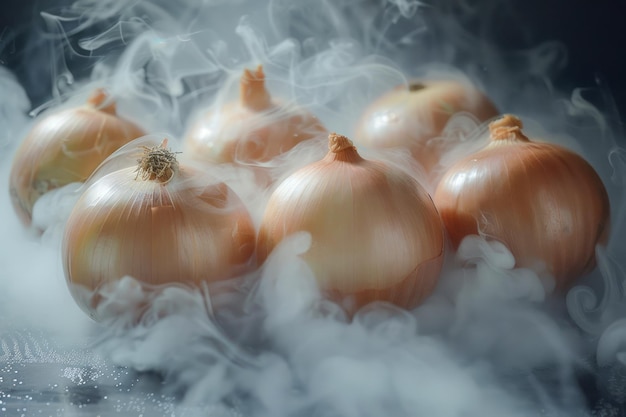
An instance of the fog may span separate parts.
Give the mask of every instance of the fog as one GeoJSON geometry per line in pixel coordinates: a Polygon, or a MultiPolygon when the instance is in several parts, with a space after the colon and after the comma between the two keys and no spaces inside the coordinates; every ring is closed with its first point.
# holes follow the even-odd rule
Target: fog
{"type": "MultiPolygon", "coordinates": [[[[31,103],[16,75],[0,65],[0,170],[8,180],[13,154],[33,123],[50,112],[80,103],[93,88],[104,86],[117,101],[118,113],[144,127],[152,144],[167,136],[173,149],[181,151],[184,132],[197,115],[236,99],[242,69],[263,65],[270,95],[313,112],[329,130],[351,136],[365,106],[385,91],[416,76],[438,76],[470,81],[486,92],[502,113],[514,113],[523,119],[527,136],[564,145],[586,157],[602,178],[611,200],[611,237],[607,246],[597,248],[598,266],[566,294],[553,293],[550,278],[526,268],[515,268],[515,259],[503,244],[478,235],[466,238],[456,252],[448,247],[441,278],[433,294],[411,312],[386,303],[374,303],[350,317],[319,291],[312,271],[302,257],[312,243],[305,231],[286,238],[262,266],[228,281],[192,288],[175,284],[153,291],[127,276],[106,290],[97,309],[100,322],[93,321],[78,306],[70,294],[62,266],[62,241],[65,222],[82,191],[114,166],[102,167],[86,185],[72,184],[44,195],[35,205],[32,229],[23,227],[12,209],[7,181],[0,183],[0,212],[4,217],[0,256],[0,405],[12,415],[35,415],[38,408],[61,415],[115,414],[119,415],[338,416],[607,416],[625,412],[626,392],[626,310],[624,194],[626,170],[623,132],[615,125],[616,109],[609,89],[603,84],[558,90],[552,80],[568,63],[568,50],[551,39],[524,50],[501,50],[490,39],[467,32],[465,23],[475,21],[486,27],[497,3],[485,1],[481,8],[460,1],[431,6],[415,1],[179,1],[144,0],[127,3],[81,0],[40,11],[51,60],[32,65],[48,65],[51,88],[44,103],[31,103]]],[[[211,173],[227,183],[243,201],[257,227],[272,189],[260,187],[246,167],[223,165],[211,173]]],[[[307,141],[261,166],[276,181],[325,155],[325,141],[307,141]]],[[[460,147],[444,156],[443,167],[486,141],[487,125],[461,114],[451,118],[445,133],[461,141],[460,147]]],[[[358,149],[364,157],[393,163],[433,190],[421,169],[401,150],[358,149]]]]}

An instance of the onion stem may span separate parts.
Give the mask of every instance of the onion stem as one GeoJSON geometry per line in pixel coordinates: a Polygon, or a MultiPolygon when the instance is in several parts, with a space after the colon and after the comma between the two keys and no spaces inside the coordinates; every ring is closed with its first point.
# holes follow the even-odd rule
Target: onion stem
{"type": "Polygon", "coordinates": [[[408,88],[410,92],[416,92],[425,89],[426,87],[423,83],[414,81],[409,83],[408,88]]]}
{"type": "Polygon", "coordinates": [[[335,161],[340,161],[354,163],[356,163],[364,160],[358,153],[356,148],[351,140],[345,136],[335,133],[330,133],[328,137],[329,155],[332,155],[332,159],[335,161]]]}
{"type": "Polygon", "coordinates": [[[110,97],[103,88],[98,88],[91,94],[87,100],[87,104],[103,112],[108,113],[112,115],[116,115],[116,103],[112,100],[110,100],[110,97]]]}
{"type": "Polygon", "coordinates": [[[265,86],[265,77],[262,66],[260,64],[254,72],[245,68],[241,78],[240,85],[240,101],[243,106],[257,111],[261,111],[270,107],[271,105],[271,98],[265,86]]]}
{"type": "Polygon", "coordinates": [[[350,139],[345,136],[335,133],[329,133],[329,150],[335,153],[340,152],[348,148],[354,149],[353,143],[350,139]]]}
{"type": "Polygon", "coordinates": [[[506,140],[518,140],[526,142],[530,140],[522,132],[523,123],[520,119],[510,114],[507,114],[489,124],[490,135],[491,141],[506,140]]]}

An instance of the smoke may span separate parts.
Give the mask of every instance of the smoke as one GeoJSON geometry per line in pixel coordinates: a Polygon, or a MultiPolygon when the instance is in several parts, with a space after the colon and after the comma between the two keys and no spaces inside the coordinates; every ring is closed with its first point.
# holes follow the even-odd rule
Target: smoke
{"type": "MultiPolygon", "coordinates": [[[[548,40],[527,49],[502,50],[494,40],[502,18],[514,12],[498,2],[444,2],[340,0],[182,1],[141,0],[130,2],[82,0],[41,11],[50,60],[48,101],[31,105],[25,88],[10,71],[0,66],[0,110],[0,168],[8,179],[11,157],[33,120],[61,107],[79,103],[91,89],[105,86],[117,102],[120,114],[144,126],[152,138],[168,137],[178,150],[187,129],[196,117],[236,100],[240,72],[262,63],[271,96],[315,114],[328,129],[351,136],[364,107],[383,92],[416,76],[453,78],[473,83],[491,97],[500,110],[522,116],[528,136],[562,144],[584,155],[603,179],[612,201],[612,235],[608,246],[597,250],[598,267],[566,295],[553,294],[551,278],[530,269],[515,268],[515,259],[505,246],[484,236],[467,237],[456,252],[449,250],[436,292],[415,310],[406,311],[385,303],[370,304],[351,318],[319,291],[312,271],[300,257],[312,243],[304,231],[283,241],[261,268],[231,280],[193,288],[181,285],[150,289],[128,276],[103,291],[97,314],[102,323],[91,322],[72,299],[62,270],[60,252],[64,225],[80,192],[114,167],[115,157],[107,161],[86,185],[72,184],[44,195],[34,207],[34,223],[44,234],[22,228],[11,208],[7,182],[0,183],[0,211],[5,219],[0,257],[0,364],[20,368],[22,381],[28,384],[27,366],[47,365],[37,389],[45,383],[89,390],[82,401],[58,396],[58,406],[131,415],[150,412],[177,415],[320,416],[588,416],[624,410],[626,371],[626,284],[624,272],[624,137],[614,99],[603,83],[562,92],[552,81],[567,64],[567,51],[561,43],[548,40]],[[137,401],[146,392],[159,397],[155,404],[137,401]],[[122,368],[133,376],[119,377],[122,368]]],[[[211,174],[228,184],[243,200],[257,227],[271,189],[260,188],[248,166],[223,165],[211,174]]],[[[312,139],[261,165],[276,182],[325,153],[325,145],[312,139]]],[[[461,143],[457,151],[446,154],[444,166],[483,143],[487,127],[461,114],[450,120],[443,135],[461,143]]],[[[405,151],[362,149],[362,156],[394,163],[420,180],[424,176],[405,151]]],[[[15,411],[18,403],[7,400],[6,392],[21,395],[19,389],[3,384],[1,400],[15,411]]],[[[33,400],[28,407],[44,407],[44,401],[33,400]]]]}
{"type": "Polygon", "coordinates": [[[13,143],[15,143],[22,133],[22,131],[28,123],[27,114],[31,104],[24,90],[19,84],[13,74],[3,66],[0,66],[0,89],[6,96],[11,98],[11,100],[3,100],[0,104],[0,120],[2,120],[0,142],[0,150],[5,150],[13,143]]]}
{"type": "Polygon", "coordinates": [[[337,306],[321,298],[312,273],[298,255],[307,250],[311,239],[304,232],[285,240],[264,266],[260,277],[247,277],[235,286],[246,287],[246,279],[255,282],[245,297],[233,291],[226,299],[212,298],[210,303],[205,293],[173,287],[156,294],[143,294],[138,284],[125,278],[101,307],[101,315],[112,312],[102,346],[115,363],[139,370],[155,370],[165,375],[166,389],[184,393],[184,405],[231,403],[233,394],[247,400],[237,405],[243,415],[277,416],[308,415],[375,416],[387,413],[398,416],[419,414],[480,416],[529,415],[549,408],[551,415],[573,415],[583,409],[580,392],[571,384],[574,370],[585,367],[576,354],[577,339],[537,304],[544,296],[539,278],[531,272],[511,270],[510,255],[503,247],[480,240],[463,244],[468,259],[475,267],[462,269],[452,264],[441,289],[421,308],[411,313],[387,304],[367,306],[350,321],[337,306]],[[133,307],[148,299],[150,306],[137,324],[133,307]],[[237,315],[227,309],[227,305],[242,305],[237,315]],[[551,379],[544,382],[541,370],[546,370],[551,379]],[[459,275],[468,281],[459,286],[459,275]]]}

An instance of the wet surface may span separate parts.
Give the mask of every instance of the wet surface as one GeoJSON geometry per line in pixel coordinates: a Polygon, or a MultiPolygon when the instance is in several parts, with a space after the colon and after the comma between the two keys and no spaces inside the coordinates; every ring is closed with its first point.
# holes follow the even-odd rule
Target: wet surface
{"type": "Polygon", "coordinates": [[[163,393],[163,381],[159,376],[147,373],[139,374],[125,368],[109,367],[101,368],[69,366],[60,364],[23,363],[0,364],[0,416],[192,416],[236,416],[240,414],[225,406],[181,406],[177,400],[176,396],[163,393]]]}
{"type": "Polygon", "coordinates": [[[167,384],[161,375],[150,372],[137,372],[132,369],[110,365],[96,354],[88,349],[65,351],[59,350],[42,334],[25,330],[0,331],[0,416],[192,416],[237,416],[233,409],[225,406],[181,406],[178,395],[168,392],[167,384]]]}
{"type": "Polygon", "coordinates": [[[1,411],[6,412],[10,415],[91,415],[130,412],[134,415],[143,413],[149,409],[166,413],[172,406],[172,400],[153,394],[159,391],[158,386],[161,382],[154,378],[134,375],[127,370],[121,369],[110,370],[105,374],[104,369],[69,366],[58,364],[21,364],[5,364],[0,370],[0,377],[3,387],[3,392],[0,396],[2,403],[1,411]]]}
{"type": "MultiPolygon", "coordinates": [[[[230,417],[247,415],[244,407],[237,407],[237,401],[212,405],[191,405],[182,403],[180,393],[171,392],[166,377],[153,372],[139,372],[128,368],[111,365],[89,349],[68,350],[62,351],[42,334],[25,330],[0,332],[0,416],[181,416],[230,417]]],[[[626,415],[626,366],[614,366],[579,375],[578,382],[587,397],[588,410],[581,410],[579,416],[610,417],[621,417],[626,415]]],[[[527,376],[527,379],[546,380],[551,378],[549,369],[527,376]]],[[[545,409],[543,417],[560,415],[545,409]]]]}

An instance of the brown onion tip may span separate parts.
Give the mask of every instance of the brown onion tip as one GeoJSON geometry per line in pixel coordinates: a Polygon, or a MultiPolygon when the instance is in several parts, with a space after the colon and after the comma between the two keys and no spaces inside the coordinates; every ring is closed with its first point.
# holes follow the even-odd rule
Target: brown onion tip
{"type": "Polygon", "coordinates": [[[357,150],[354,146],[352,141],[345,136],[337,134],[333,132],[329,134],[329,150],[334,153],[340,152],[346,149],[350,149],[357,150]]]}
{"type": "Polygon", "coordinates": [[[269,107],[271,103],[271,99],[269,94],[265,87],[265,75],[263,70],[263,66],[259,64],[254,72],[245,68],[240,80],[240,100],[243,106],[257,110],[261,110],[269,107]]]}
{"type": "Polygon", "coordinates": [[[101,111],[111,114],[116,115],[116,105],[113,100],[109,100],[110,96],[106,92],[104,88],[97,88],[89,97],[87,100],[87,104],[101,111]],[[108,100],[109,102],[108,104],[104,105],[108,100]]]}
{"type": "Polygon", "coordinates": [[[175,173],[178,169],[178,162],[176,158],[176,153],[166,148],[167,144],[167,138],[159,145],[151,147],[143,146],[144,152],[142,157],[138,160],[137,177],[141,177],[142,180],[155,180],[162,183],[166,183],[170,181],[175,173]]]}
{"type": "Polygon", "coordinates": [[[491,141],[502,140],[515,140],[530,141],[522,132],[523,122],[517,117],[510,114],[506,114],[489,124],[490,135],[491,141]]]}
{"type": "Polygon", "coordinates": [[[420,91],[426,88],[426,85],[418,81],[413,81],[408,84],[408,90],[411,92],[415,92],[420,91]]]}

